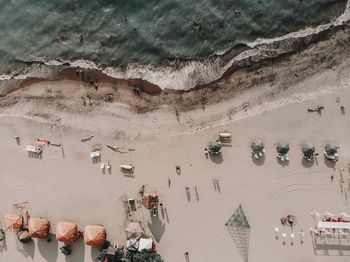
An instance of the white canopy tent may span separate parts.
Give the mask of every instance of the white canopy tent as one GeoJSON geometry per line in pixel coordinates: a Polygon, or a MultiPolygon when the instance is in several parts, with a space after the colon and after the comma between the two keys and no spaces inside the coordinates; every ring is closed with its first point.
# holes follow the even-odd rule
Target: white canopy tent
{"type": "Polygon", "coordinates": [[[318,224],[318,228],[329,229],[349,229],[350,231],[350,222],[331,222],[319,221],[318,224]]]}

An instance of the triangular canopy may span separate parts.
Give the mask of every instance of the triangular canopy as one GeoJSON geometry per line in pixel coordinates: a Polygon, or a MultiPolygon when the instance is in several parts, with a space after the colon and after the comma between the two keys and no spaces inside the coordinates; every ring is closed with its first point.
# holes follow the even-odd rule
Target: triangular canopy
{"type": "Polygon", "coordinates": [[[142,205],[144,206],[148,209],[152,209],[154,204],[155,197],[151,195],[145,195],[142,199],[142,205]]]}
{"type": "Polygon", "coordinates": [[[28,224],[29,236],[33,238],[46,238],[49,236],[50,232],[50,224],[49,220],[41,218],[30,218],[28,224]]]}
{"type": "Polygon", "coordinates": [[[18,215],[8,214],[5,216],[6,224],[6,228],[9,229],[21,229],[23,225],[23,221],[22,217],[18,215]]]}
{"type": "Polygon", "coordinates": [[[144,230],[142,228],[140,223],[136,222],[130,222],[125,229],[125,231],[132,234],[143,233],[144,233],[144,230]]]}
{"type": "Polygon", "coordinates": [[[84,243],[87,245],[97,247],[102,247],[104,244],[105,243],[107,234],[105,229],[103,226],[99,225],[86,225],[84,231],[84,243]]]}
{"type": "Polygon", "coordinates": [[[325,150],[327,154],[327,155],[331,155],[332,156],[336,154],[339,147],[336,146],[332,144],[328,144],[325,146],[325,150]]]}
{"type": "Polygon", "coordinates": [[[58,222],[56,228],[56,238],[57,240],[65,243],[66,244],[72,244],[76,241],[78,233],[78,231],[77,224],[69,222],[58,222]]]}
{"type": "Polygon", "coordinates": [[[287,154],[289,151],[289,144],[285,143],[278,143],[276,147],[277,152],[283,155],[287,154]]]}
{"type": "Polygon", "coordinates": [[[239,207],[227,222],[225,225],[238,250],[243,258],[244,261],[247,262],[248,260],[249,251],[250,233],[250,226],[243,210],[241,206],[239,206],[239,207]]]}
{"type": "Polygon", "coordinates": [[[255,140],[251,145],[251,150],[252,148],[253,152],[258,153],[262,152],[264,148],[264,145],[262,141],[260,140],[255,140]]]}

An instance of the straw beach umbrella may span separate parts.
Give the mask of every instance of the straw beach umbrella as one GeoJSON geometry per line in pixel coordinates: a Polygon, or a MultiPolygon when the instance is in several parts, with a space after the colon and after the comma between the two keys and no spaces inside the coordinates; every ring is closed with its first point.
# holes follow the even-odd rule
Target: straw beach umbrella
{"type": "Polygon", "coordinates": [[[262,141],[260,140],[256,140],[252,142],[251,147],[251,148],[255,154],[256,153],[263,152],[264,148],[264,145],[262,141]]]}
{"type": "Polygon", "coordinates": [[[286,155],[289,151],[289,144],[285,143],[278,143],[276,147],[277,152],[282,155],[286,155]]]}
{"type": "Polygon", "coordinates": [[[68,245],[72,244],[76,241],[78,233],[78,231],[77,224],[69,222],[58,222],[56,228],[56,239],[59,241],[63,242],[68,245]]]}
{"type": "Polygon", "coordinates": [[[327,144],[325,147],[325,151],[327,155],[334,156],[336,154],[339,147],[336,146],[332,144],[327,144]]]}
{"type": "Polygon", "coordinates": [[[104,227],[100,225],[86,225],[84,231],[84,243],[87,245],[95,247],[102,247],[105,243],[107,235],[106,231],[104,227]]]}
{"type": "Polygon", "coordinates": [[[216,141],[214,142],[209,142],[208,144],[208,148],[209,152],[216,154],[221,152],[221,148],[222,146],[221,142],[216,141]]]}
{"type": "Polygon", "coordinates": [[[304,155],[304,157],[309,158],[310,158],[314,155],[315,151],[315,149],[314,145],[310,142],[307,142],[302,145],[302,151],[304,155]]]}

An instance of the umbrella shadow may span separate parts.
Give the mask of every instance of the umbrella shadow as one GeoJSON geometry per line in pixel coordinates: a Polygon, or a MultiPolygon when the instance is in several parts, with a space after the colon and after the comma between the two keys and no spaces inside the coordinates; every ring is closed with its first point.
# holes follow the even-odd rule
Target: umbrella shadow
{"type": "Polygon", "coordinates": [[[72,250],[72,254],[67,256],[66,257],[66,261],[69,262],[84,262],[85,260],[85,247],[83,239],[78,239],[77,242],[76,242],[71,246],[72,250]]]}
{"type": "Polygon", "coordinates": [[[311,160],[310,161],[306,159],[303,157],[301,161],[303,167],[307,168],[311,168],[313,166],[315,162],[314,158],[311,160]]]}
{"type": "Polygon", "coordinates": [[[17,240],[16,247],[17,245],[17,249],[23,256],[28,257],[28,256],[34,259],[35,248],[35,244],[34,241],[31,241],[27,243],[23,244],[18,241],[17,240]]]}
{"type": "Polygon", "coordinates": [[[329,160],[325,155],[324,157],[324,161],[325,165],[329,168],[334,168],[336,164],[336,161],[329,160]]]}
{"type": "Polygon", "coordinates": [[[221,164],[223,161],[223,157],[221,152],[217,154],[209,154],[209,156],[213,163],[214,162],[216,164],[221,164]]]}
{"type": "Polygon", "coordinates": [[[254,164],[258,166],[262,166],[264,164],[265,160],[265,153],[262,157],[258,158],[255,158],[253,154],[251,154],[251,158],[254,164]]]}
{"type": "Polygon", "coordinates": [[[39,239],[38,242],[38,249],[42,256],[46,261],[51,262],[52,260],[52,262],[57,260],[58,252],[58,243],[55,237],[56,236],[50,235],[50,241],[47,240],[49,239],[39,239]]]}
{"type": "Polygon", "coordinates": [[[152,216],[152,213],[151,215],[151,223],[148,223],[148,227],[150,230],[153,236],[157,243],[159,243],[162,237],[165,232],[165,223],[164,223],[160,220],[159,216],[152,216]]]}

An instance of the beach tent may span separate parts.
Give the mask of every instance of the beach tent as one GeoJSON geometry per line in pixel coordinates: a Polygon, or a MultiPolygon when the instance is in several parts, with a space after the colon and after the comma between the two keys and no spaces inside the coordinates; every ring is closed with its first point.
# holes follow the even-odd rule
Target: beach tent
{"type": "Polygon", "coordinates": [[[144,233],[144,230],[142,228],[140,223],[138,222],[130,222],[125,229],[126,232],[128,233],[135,234],[140,233],[140,234],[144,233]]]}
{"type": "Polygon", "coordinates": [[[282,155],[286,155],[289,151],[289,144],[285,143],[278,143],[276,147],[277,152],[282,155]]]}
{"type": "Polygon", "coordinates": [[[153,240],[150,238],[140,238],[138,247],[138,251],[141,251],[145,249],[147,250],[151,250],[152,248],[153,240]]]}
{"type": "Polygon", "coordinates": [[[56,228],[56,238],[57,240],[65,243],[66,244],[72,244],[76,241],[78,233],[78,231],[77,224],[69,222],[58,222],[56,228]]]}
{"type": "Polygon", "coordinates": [[[8,214],[5,216],[6,224],[6,229],[21,229],[23,225],[23,221],[22,217],[18,215],[8,214]]]}
{"type": "Polygon", "coordinates": [[[208,148],[209,152],[213,153],[217,153],[221,152],[221,148],[222,146],[221,142],[215,141],[217,142],[209,142],[208,144],[208,148]]]}
{"type": "Polygon", "coordinates": [[[84,243],[87,245],[97,247],[102,247],[104,244],[106,240],[107,235],[106,231],[104,227],[100,225],[86,225],[84,231],[84,243]]]}
{"type": "Polygon", "coordinates": [[[337,152],[337,151],[339,147],[336,146],[331,144],[327,144],[325,147],[325,151],[327,155],[333,156],[338,153],[337,152]]]}
{"type": "Polygon", "coordinates": [[[154,204],[155,198],[154,196],[150,195],[145,195],[142,199],[142,205],[148,209],[152,209],[154,204]]]}
{"type": "Polygon", "coordinates": [[[307,158],[311,158],[313,155],[315,151],[315,147],[314,146],[311,142],[307,142],[302,145],[302,151],[305,157],[307,158]]]}
{"type": "Polygon", "coordinates": [[[41,218],[30,218],[28,224],[29,236],[33,238],[39,238],[41,239],[46,238],[49,236],[50,232],[50,224],[49,220],[41,218]]]}
{"type": "Polygon", "coordinates": [[[262,141],[260,140],[255,140],[251,145],[251,149],[252,149],[254,153],[258,153],[263,152],[264,148],[264,145],[262,141]]]}

